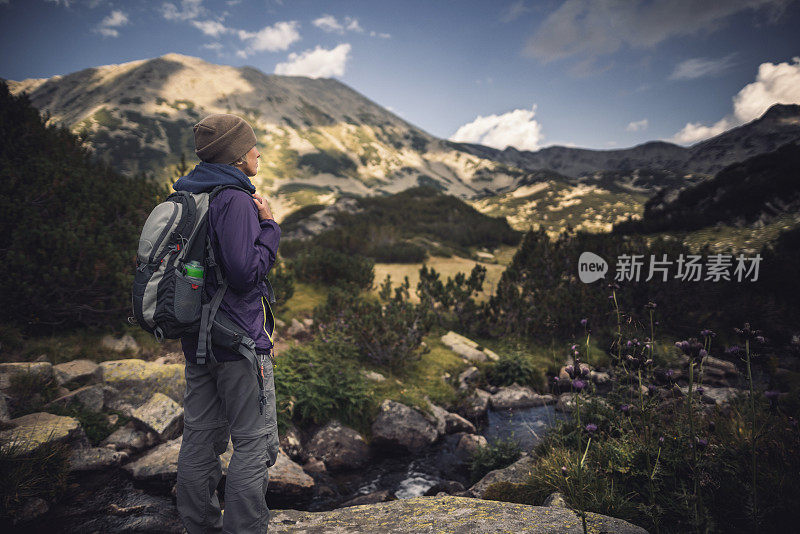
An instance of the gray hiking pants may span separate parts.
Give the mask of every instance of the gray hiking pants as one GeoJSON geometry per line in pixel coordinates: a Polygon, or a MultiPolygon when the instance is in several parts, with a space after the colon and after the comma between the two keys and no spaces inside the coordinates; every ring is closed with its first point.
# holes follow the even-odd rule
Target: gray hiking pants
{"type": "Polygon", "coordinates": [[[210,533],[262,534],[267,532],[270,513],[265,498],[268,481],[268,468],[275,463],[279,451],[273,369],[269,356],[258,355],[263,367],[265,405],[261,413],[259,409],[260,390],[254,366],[248,359],[226,362],[209,361],[204,366],[187,362],[185,370],[186,390],[184,401],[184,433],[178,461],[177,486],[177,508],[184,526],[189,534],[210,533]],[[223,520],[216,488],[222,476],[219,455],[226,451],[229,439],[233,442],[233,454],[228,468],[225,485],[225,511],[223,520]]]}

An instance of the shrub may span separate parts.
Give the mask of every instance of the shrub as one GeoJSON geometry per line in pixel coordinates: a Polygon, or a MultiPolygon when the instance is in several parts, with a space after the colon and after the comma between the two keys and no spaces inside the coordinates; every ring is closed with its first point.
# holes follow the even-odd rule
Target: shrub
{"type": "Polygon", "coordinates": [[[326,343],[317,340],[306,346],[293,346],[277,355],[274,376],[278,406],[278,426],[283,431],[292,420],[302,424],[315,423],[321,424],[333,419],[362,430],[368,428],[373,403],[359,369],[354,363],[356,355],[352,347],[335,338],[326,343]]]}
{"type": "Polygon", "coordinates": [[[490,471],[506,467],[517,460],[520,456],[521,452],[519,445],[513,439],[498,439],[491,442],[484,447],[479,447],[470,460],[470,474],[473,483],[477,482],[490,471]]]}
{"type": "Polygon", "coordinates": [[[285,262],[279,257],[271,269],[269,275],[270,282],[275,293],[277,307],[282,307],[290,300],[294,293],[294,286],[295,278],[294,274],[290,269],[286,267],[285,262]]]}
{"type": "Polygon", "coordinates": [[[297,255],[292,264],[292,268],[297,278],[302,281],[330,285],[344,285],[351,284],[361,289],[365,289],[371,287],[374,277],[374,263],[370,260],[360,256],[347,254],[330,249],[319,247],[313,247],[297,255]]]}
{"type": "Polygon", "coordinates": [[[485,373],[488,382],[493,385],[498,386],[508,386],[516,382],[521,385],[527,385],[538,389],[543,386],[544,378],[543,371],[535,366],[531,360],[523,354],[511,354],[509,355],[503,354],[499,360],[488,367],[485,373]]]}

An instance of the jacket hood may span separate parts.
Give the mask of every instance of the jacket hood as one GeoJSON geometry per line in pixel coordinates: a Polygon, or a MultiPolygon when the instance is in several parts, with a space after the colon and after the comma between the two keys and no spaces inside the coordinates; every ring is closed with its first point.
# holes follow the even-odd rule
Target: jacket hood
{"type": "Polygon", "coordinates": [[[237,168],[227,164],[201,162],[188,174],[178,179],[173,186],[173,189],[177,191],[188,191],[191,193],[201,193],[209,191],[215,187],[221,185],[235,185],[249,190],[251,194],[257,190],[248,177],[242,171],[237,168]]]}

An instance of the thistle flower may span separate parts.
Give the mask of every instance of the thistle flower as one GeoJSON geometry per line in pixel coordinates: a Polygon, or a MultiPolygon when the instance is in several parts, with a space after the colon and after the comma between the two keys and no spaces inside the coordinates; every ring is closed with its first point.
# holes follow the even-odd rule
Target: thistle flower
{"type": "Polygon", "coordinates": [[[646,309],[655,309],[657,306],[655,302],[649,301],[645,306],[646,309]]]}
{"type": "Polygon", "coordinates": [[[588,319],[587,318],[583,318],[582,320],[581,318],[580,324],[585,327],[587,325],[588,321],[588,319]]]}
{"type": "Polygon", "coordinates": [[[563,476],[567,476],[567,471],[568,473],[566,466],[562,466],[561,468],[561,472],[563,476]]]}
{"type": "Polygon", "coordinates": [[[680,349],[683,353],[689,357],[691,362],[698,363],[709,353],[703,348],[703,344],[699,342],[696,338],[691,338],[688,340],[680,341],[675,343],[675,346],[680,349]]]}
{"type": "Polygon", "coordinates": [[[572,387],[578,391],[579,391],[583,390],[586,386],[586,382],[582,380],[578,379],[572,381],[572,387]]]}
{"type": "Polygon", "coordinates": [[[630,409],[630,405],[628,404],[624,404],[620,406],[620,410],[624,413],[629,413],[630,409]]]}
{"type": "Polygon", "coordinates": [[[716,337],[716,335],[712,330],[708,329],[705,329],[700,332],[700,334],[701,336],[706,337],[716,337]]]}
{"type": "Polygon", "coordinates": [[[704,393],[705,389],[704,387],[700,386],[698,386],[695,390],[698,394],[702,395],[704,393]]]}
{"type": "Polygon", "coordinates": [[[665,439],[663,436],[660,436],[658,439],[659,443],[664,443],[665,439]]]}
{"type": "Polygon", "coordinates": [[[761,330],[753,329],[749,322],[745,323],[743,328],[734,328],[734,331],[741,337],[745,339],[755,339],[759,338],[764,339],[761,330]]]}
{"type": "Polygon", "coordinates": [[[696,441],[698,450],[703,450],[707,447],[708,443],[708,440],[703,438],[697,438],[696,441]]]}
{"type": "Polygon", "coordinates": [[[597,431],[598,426],[592,423],[590,423],[585,426],[586,431],[592,434],[597,431]]]}
{"type": "Polygon", "coordinates": [[[617,282],[612,280],[612,281],[607,284],[608,289],[617,290],[621,287],[616,283],[617,282]]]}
{"type": "Polygon", "coordinates": [[[668,379],[672,379],[674,376],[674,370],[672,369],[668,369],[665,374],[666,375],[668,379]]]}

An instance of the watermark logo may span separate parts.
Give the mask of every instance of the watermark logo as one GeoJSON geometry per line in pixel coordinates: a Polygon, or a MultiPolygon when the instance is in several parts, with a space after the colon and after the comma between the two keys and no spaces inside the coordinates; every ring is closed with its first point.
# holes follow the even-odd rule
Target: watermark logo
{"type": "Polygon", "coordinates": [[[591,283],[605,277],[605,275],[608,271],[608,264],[603,258],[591,252],[584,252],[579,256],[578,268],[580,280],[584,283],[591,283]]]}
{"type": "MultiPolygon", "coordinates": [[[[747,257],[741,254],[735,257],[729,254],[709,254],[704,261],[702,255],[690,254],[680,254],[676,261],[668,260],[666,254],[662,254],[660,259],[651,254],[646,266],[645,255],[623,254],[618,256],[615,268],[615,281],[632,281],[639,282],[641,277],[646,273],[645,283],[654,278],[666,283],[670,278],[686,281],[708,281],[717,282],[721,280],[742,282],[748,280],[752,282],[758,281],[759,268],[762,258],[759,253],[752,257],[747,257]]],[[[585,283],[591,283],[604,277],[609,268],[604,259],[592,252],[584,252],[579,256],[578,267],[579,279],[585,283]]]]}

